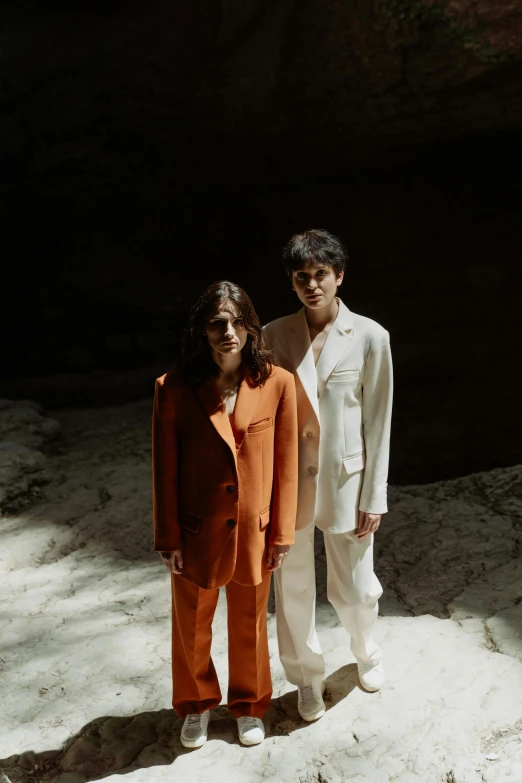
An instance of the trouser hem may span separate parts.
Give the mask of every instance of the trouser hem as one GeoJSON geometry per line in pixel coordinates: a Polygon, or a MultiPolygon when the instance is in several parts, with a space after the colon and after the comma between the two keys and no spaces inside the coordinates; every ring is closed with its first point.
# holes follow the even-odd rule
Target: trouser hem
{"type": "Polygon", "coordinates": [[[234,718],[245,717],[255,717],[261,719],[265,716],[268,710],[268,707],[264,705],[235,705],[228,708],[234,718]]]}
{"type": "Polygon", "coordinates": [[[221,700],[206,700],[208,701],[197,702],[181,705],[177,705],[173,704],[173,708],[179,718],[185,718],[189,715],[194,714],[202,714],[207,711],[214,709],[219,706],[221,700]]]}

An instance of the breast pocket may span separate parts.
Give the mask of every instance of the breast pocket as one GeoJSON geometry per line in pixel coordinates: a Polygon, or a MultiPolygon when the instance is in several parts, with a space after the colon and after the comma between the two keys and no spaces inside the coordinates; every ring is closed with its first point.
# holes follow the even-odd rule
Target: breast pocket
{"type": "Polygon", "coordinates": [[[329,383],[354,383],[358,382],[360,375],[360,371],[356,369],[352,370],[344,370],[334,371],[330,376],[328,380],[329,383]]]}
{"type": "Polygon", "coordinates": [[[258,422],[253,423],[248,426],[247,431],[248,434],[253,434],[264,431],[264,430],[268,429],[273,426],[273,418],[269,417],[258,422]]]}

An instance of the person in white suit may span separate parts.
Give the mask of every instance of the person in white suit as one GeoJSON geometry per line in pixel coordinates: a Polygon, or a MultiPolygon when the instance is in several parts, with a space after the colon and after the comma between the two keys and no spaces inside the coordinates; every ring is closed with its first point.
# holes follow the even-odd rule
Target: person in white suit
{"type": "Polygon", "coordinates": [[[387,508],[387,481],[392,401],[392,363],[388,331],[373,320],[351,312],[337,296],[345,271],[347,254],[339,239],[325,230],[312,230],[293,236],[283,252],[283,261],[293,287],[304,307],[294,314],[273,321],[264,327],[265,339],[273,351],[276,363],[294,374],[297,393],[299,440],[298,505],[295,542],[283,568],[275,572],[276,616],[280,656],[288,681],[298,686],[298,710],[304,720],[315,720],[324,714],[324,662],[315,626],[314,527],[323,531],[327,561],[327,596],[351,638],[351,650],[357,661],[360,682],[367,691],[378,691],[385,681],[382,653],[373,636],[382,588],[373,570],[373,537],[387,508]]]}

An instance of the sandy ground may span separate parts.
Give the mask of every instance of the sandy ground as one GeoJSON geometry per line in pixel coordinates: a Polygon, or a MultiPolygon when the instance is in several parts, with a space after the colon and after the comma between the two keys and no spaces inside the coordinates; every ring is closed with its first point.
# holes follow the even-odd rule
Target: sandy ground
{"type": "MultiPolygon", "coordinates": [[[[425,486],[390,488],[390,509],[377,538],[376,570],[385,588],[376,635],[386,653],[387,683],[381,692],[369,695],[360,689],[346,634],[326,600],[324,556],[321,539],[317,537],[319,633],[327,663],[327,714],[314,725],[303,723],[296,712],[296,689],[285,681],[277,654],[274,614],[268,618],[275,697],[266,719],[267,738],[261,746],[243,749],[238,743],[234,722],[223,705],[213,713],[208,744],[198,751],[185,751],[179,743],[180,722],[170,708],[170,634],[169,575],[151,549],[149,401],[110,409],[62,412],[54,416],[62,431],[35,407],[0,406],[0,483],[4,481],[0,538],[1,593],[0,598],[0,783],[85,783],[101,779],[132,783],[171,780],[182,783],[216,780],[231,783],[479,783],[522,783],[522,563],[520,544],[522,521],[522,466],[425,486]]],[[[213,655],[226,694],[226,609],[221,599],[215,621],[213,655]]]]}

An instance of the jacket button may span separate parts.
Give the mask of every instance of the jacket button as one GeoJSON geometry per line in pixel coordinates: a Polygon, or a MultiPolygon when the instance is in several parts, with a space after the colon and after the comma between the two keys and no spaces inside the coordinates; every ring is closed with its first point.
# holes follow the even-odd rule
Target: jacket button
{"type": "Polygon", "coordinates": [[[316,467],[312,466],[309,466],[308,468],[308,472],[311,476],[315,476],[317,472],[318,472],[316,467]]]}
{"type": "Polygon", "coordinates": [[[232,485],[227,485],[226,487],[226,491],[229,493],[233,493],[235,489],[236,488],[232,485]]]}
{"type": "Polygon", "coordinates": [[[308,431],[307,433],[306,431],[306,437],[309,438],[309,439],[314,437],[314,433],[312,431],[308,431]]]}
{"type": "Polygon", "coordinates": [[[234,527],[235,527],[236,523],[234,519],[229,519],[226,521],[226,525],[231,528],[234,527]]]}

